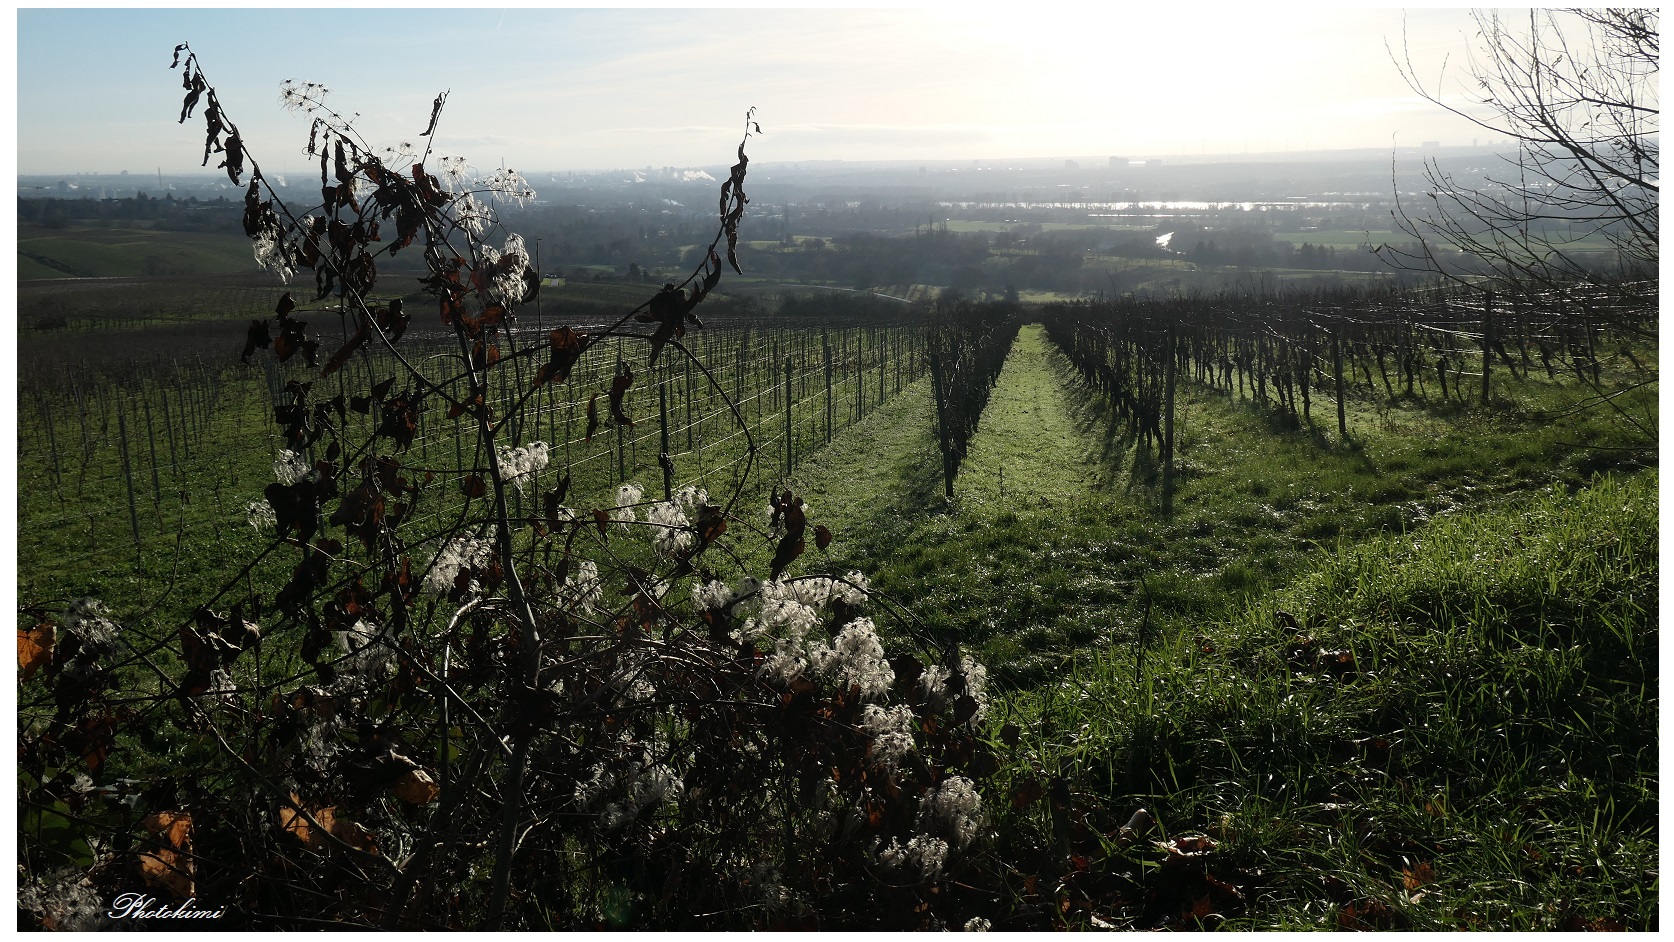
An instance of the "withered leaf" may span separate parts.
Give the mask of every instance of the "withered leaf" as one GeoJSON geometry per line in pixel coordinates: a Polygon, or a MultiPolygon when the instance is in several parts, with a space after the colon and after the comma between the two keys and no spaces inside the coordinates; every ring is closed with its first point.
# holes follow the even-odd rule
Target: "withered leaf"
{"type": "Polygon", "coordinates": [[[403,335],[410,321],[410,316],[404,312],[402,299],[396,298],[390,301],[387,307],[379,309],[374,312],[377,324],[391,343],[399,341],[403,335]]]}
{"type": "Polygon", "coordinates": [[[465,478],[461,483],[462,490],[467,497],[476,498],[484,496],[487,490],[484,480],[480,475],[472,473],[465,478]]]}
{"type": "Polygon", "coordinates": [[[363,826],[339,817],[334,806],[315,808],[307,807],[295,792],[290,795],[292,806],[280,805],[278,815],[281,831],[293,837],[311,850],[322,851],[330,849],[334,844],[320,831],[324,831],[350,847],[375,855],[379,853],[375,835],[363,826]],[[320,827],[312,826],[305,815],[294,809],[305,807],[320,827]]]}
{"type": "Polygon", "coordinates": [[[256,349],[267,349],[271,343],[268,324],[265,320],[253,319],[247,331],[246,344],[241,355],[241,362],[249,363],[256,349]]]}
{"type": "Polygon", "coordinates": [[[425,131],[421,132],[421,136],[428,136],[433,133],[444,105],[447,94],[448,93],[444,92],[437,95],[434,101],[431,115],[425,131]]]}
{"type": "Polygon", "coordinates": [[[183,123],[195,109],[202,95],[209,87],[200,73],[190,75],[190,84],[184,100],[180,118],[178,123],[183,123]]]}
{"type": "Polygon", "coordinates": [[[722,535],[727,530],[727,523],[723,509],[717,505],[706,505],[699,509],[696,525],[700,548],[704,548],[710,545],[722,535]]]}
{"type": "Polygon", "coordinates": [[[322,371],[322,376],[328,376],[334,373],[347,363],[351,356],[367,342],[369,335],[366,321],[362,320],[356,331],[340,349],[333,354],[322,371]]]}
{"type": "Polygon", "coordinates": [[[787,536],[780,541],[771,564],[772,579],[778,580],[789,565],[803,554],[805,547],[804,540],[787,536]]]}
{"type": "Polygon", "coordinates": [[[595,393],[589,400],[587,408],[587,424],[584,438],[584,442],[589,443],[600,425],[596,405],[599,394],[595,393]]]}
{"type": "Polygon", "coordinates": [[[633,383],[634,375],[630,366],[624,362],[621,366],[619,372],[613,379],[609,394],[609,400],[612,417],[614,421],[622,425],[633,427],[634,421],[626,415],[624,399],[626,393],[633,383]]]}
{"type": "Polygon", "coordinates": [[[407,771],[391,788],[392,793],[399,799],[413,805],[427,805],[436,800],[440,793],[440,788],[426,771],[415,768],[407,771]]]}
{"type": "Polygon", "coordinates": [[[148,885],[168,890],[175,898],[184,899],[195,896],[194,874],[195,866],[191,851],[192,818],[188,812],[164,811],[150,814],[141,822],[146,830],[160,845],[139,855],[139,862],[142,875],[148,885]]]}
{"type": "Polygon", "coordinates": [[[20,680],[28,680],[38,669],[51,662],[57,638],[57,626],[50,623],[43,623],[30,630],[18,629],[18,657],[20,680]]]}
{"type": "Polygon", "coordinates": [[[224,145],[226,157],[218,166],[226,169],[228,177],[234,185],[238,185],[242,182],[240,178],[244,171],[243,160],[244,155],[240,136],[235,132],[227,137],[224,145]]]}
{"type": "Polygon", "coordinates": [[[311,539],[317,528],[316,511],[319,503],[315,481],[302,480],[288,486],[275,482],[266,486],[264,496],[275,512],[277,534],[283,540],[294,528],[297,540],[305,542],[311,539]]]}
{"type": "Polygon", "coordinates": [[[1423,862],[1409,868],[1402,868],[1403,884],[1406,890],[1410,892],[1418,890],[1436,880],[1433,865],[1429,862],[1423,862]]]}
{"type": "Polygon", "coordinates": [[[535,379],[534,384],[537,388],[549,382],[566,382],[572,368],[584,349],[586,336],[566,326],[553,331],[549,335],[551,354],[550,362],[542,366],[535,379]]]}

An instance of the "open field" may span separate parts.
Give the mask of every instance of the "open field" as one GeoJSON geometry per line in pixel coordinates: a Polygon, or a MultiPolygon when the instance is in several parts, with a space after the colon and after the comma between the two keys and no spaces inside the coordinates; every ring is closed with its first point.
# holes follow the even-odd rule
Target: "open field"
{"type": "Polygon", "coordinates": [[[124,277],[151,275],[206,275],[249,271],[253,263],[248,240],[235,233],[219,234],[98,228],[60,230],[25,227],[18,232],[19,278],[124,277]]]}

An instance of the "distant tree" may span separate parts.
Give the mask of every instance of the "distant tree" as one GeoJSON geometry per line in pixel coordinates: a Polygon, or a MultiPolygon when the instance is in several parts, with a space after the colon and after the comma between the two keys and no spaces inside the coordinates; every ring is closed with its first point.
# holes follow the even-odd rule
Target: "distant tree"
{"type": "Polygon", "coordinates": [[[1416,246],[1383,248],[1379,254],[1397,265],[1451,278],[1488,279],[1498,290],[1547,289],[1611,273],[1630,281],[1655,280],[1658,260],[1659,109],[1658,88],[1658,13],[1650,9],[1592,9],[1565,11],[1528,10],[1508,19],[1495,12],[1474,12],[1478,38],[1461,78],[1468,104],[1447,93],[1445,72],[1431,85],[1419,78],[1405,43],[1395,63],[1411,89],[1430,101],[1517,145],[1501,169],[1475,181],[1445,169],[1433,158],[1425,162],[1426,201],[1397,200],[1395,224],[1416,246]],[[1612,249],[1602,257],[1576,241],[1601,235],[1612,249]],[[1471,269],[1461,269],[1455,250],[1481,260],[1471,269]]]}

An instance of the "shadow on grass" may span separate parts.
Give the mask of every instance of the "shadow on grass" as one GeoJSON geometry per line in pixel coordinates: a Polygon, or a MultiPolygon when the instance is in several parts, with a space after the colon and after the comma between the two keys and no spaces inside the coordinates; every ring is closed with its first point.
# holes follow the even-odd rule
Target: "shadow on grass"
{"type": "Polygon", "coordinates": [[[1053,367],[1071,403],[1071,420],[1077,431],[1098,444],[1094,463],[1099,481],[1109,485],[1125,480],[1124,493],[1131,496],[1136,492],[1150,492],[1160,486],[1161,468],[1159,457],[1128,420],[1118,415],[1112,403],[1083,384],[1059,353],[1053,362],[1053,367]]]}

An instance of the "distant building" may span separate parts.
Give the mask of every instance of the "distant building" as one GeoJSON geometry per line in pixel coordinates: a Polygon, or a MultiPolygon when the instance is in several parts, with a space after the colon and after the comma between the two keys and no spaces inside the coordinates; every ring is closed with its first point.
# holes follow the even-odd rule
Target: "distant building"
{"type": "Polygon", "coordinates": [[[1130,162],[1128,158],[1112,156],[1108,158],[1110,168],[1127,167],[1130,162]]]}
{"type": "Polygon", "coordinates": [[[1079,166],[1077,162],[1073,160],[1064,160],[1064,169],[1069,170],[1078,169],[1079,166]]]}

